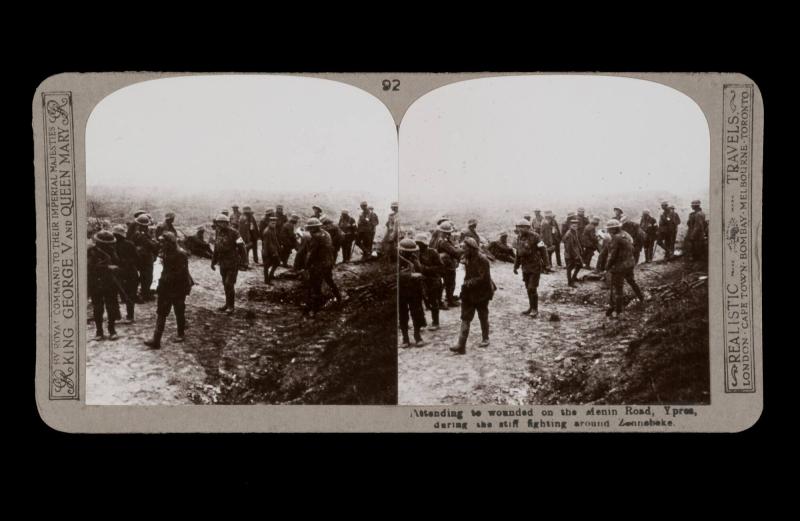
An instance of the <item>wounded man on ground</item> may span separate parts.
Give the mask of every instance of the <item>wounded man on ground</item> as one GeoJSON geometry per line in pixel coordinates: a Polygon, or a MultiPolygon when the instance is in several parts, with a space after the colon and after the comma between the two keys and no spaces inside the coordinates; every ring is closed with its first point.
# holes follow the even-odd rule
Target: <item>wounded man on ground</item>
{"type": "Polygon", "coordinates": [[[508,243],[508,233],[504,232],[500,234],[498,241],[492,241],[488,247],[488,251],[498,260],[513,263],[515,262],[515,253],[512,247],[508,243]]]}

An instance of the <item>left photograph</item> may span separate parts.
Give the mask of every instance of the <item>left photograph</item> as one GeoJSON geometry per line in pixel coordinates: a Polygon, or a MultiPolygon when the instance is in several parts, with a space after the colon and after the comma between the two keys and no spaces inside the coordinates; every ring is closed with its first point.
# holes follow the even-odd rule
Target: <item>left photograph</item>
{"type": "Polygon", "coordinates": [[[86,403],[92,405],[307,404],[397,404],[397,283],[398,141],[395,123],[384,105],[368,93],[335,81],[302,77],[221,75],[169,78],[143,82],[116,91],[97,104],[86,127],[87,274],[88,293],[86,403]]]}

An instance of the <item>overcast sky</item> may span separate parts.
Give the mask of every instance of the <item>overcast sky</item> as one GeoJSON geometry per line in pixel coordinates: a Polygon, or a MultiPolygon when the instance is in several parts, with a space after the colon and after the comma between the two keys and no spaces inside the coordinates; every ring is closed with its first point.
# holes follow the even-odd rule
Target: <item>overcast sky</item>
{"type": "Polygon", "coordinates": [[[180,188],[212,191],[216,189],[326,192],[333,191],[356,191],[374,194],[375,208],[383,208],[397,198],[397,135],[395,125],[386,107],[374,97],[354,87],[327,80],[276,76],[207,76],[163,79],[136,84],[117,91],[100,102],[91,115],[86,129],[87,183],[90,187],[99,185],[180,188]]]}
{"type": "Polygon", "coordinates": [[[709,175],[709,137],[707,123],[699,107],[688,97],[668,87],[650,82],[625,78],[577,76],[530,76],[473,80],[450,85],[431,92],[415,102],[404,116],[400,131],[400,200],[437,200],[446,192],[448,198],[534,200],[542,193],[542,198],[564,197],[579,201],[584,194],[609,194],[641,190],[667,190],[678,195],[708,193],[709,175]]]}

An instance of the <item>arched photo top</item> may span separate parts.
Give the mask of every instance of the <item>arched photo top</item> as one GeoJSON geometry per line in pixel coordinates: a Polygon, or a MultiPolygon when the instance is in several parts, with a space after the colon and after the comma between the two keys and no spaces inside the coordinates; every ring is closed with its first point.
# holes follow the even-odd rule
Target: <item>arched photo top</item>
{"type": "Polygon", "coordinates": [[[332,80],[294,76],[252,75],[209,75],[157,79],[130,85],[109,95],[96,105],[86,125],[86,186],[151,187],[180,190],[185,192],[223,190],[315,193],[350,192],[375,194],[374,207],[383,212],[396,197],[397,143],[396,127],[388,110],[378,99],[358,88],[332,80]]]}
{"type": "Polygon", "coordinates": [[[400,198],[413,200],[436,199],[441,193],[466,202],[480,197],[509,201],[578,200],[634,191],[661,191],[694,193],[707,200],[710,174],[710,132],[704,113],[690,97],[674,89],[652,81],[612,76],[571,75],[535,75],[482,78],[455,83],[436,89],[419,98],[408,108],[400,127],[400,198]]]}

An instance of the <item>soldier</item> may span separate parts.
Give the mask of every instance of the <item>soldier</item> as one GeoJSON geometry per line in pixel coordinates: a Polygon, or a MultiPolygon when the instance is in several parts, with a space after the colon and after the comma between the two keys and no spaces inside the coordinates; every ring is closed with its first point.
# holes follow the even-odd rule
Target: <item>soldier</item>
{"type": "Polygon", "coordinates": [[[465,276],[461,291],[461,327],[457,345],[449,349],[458,354],[465,354],[470,325],[477,310],[482,336],[479,347],[487,347],[489,343],[489,316],[488,305],[494,294],[495,287],[491,278],[489,261],[480,251],[479,245],[473,238],[469,237],[464,240],[465,254],[465,276]]]}
{"type": "MultiPolygon", "coordinates": [[[[242,215],[239,210],[239,206],[235,204],[231,206],[232,210],[232,213],[229,217],[229,224],[233,229],[238,230],[239,228],[242,215]]],[[[226,209],[223,213],[228,216],[227,210],[226,209]]]]}
{"type": "Polygon", "coordinates": [[[139,216],[148,213],[143,210],[137,210],[133,215],[133,220],[127,223],[126,239],[130,241],[137,230],[138,224],[136,220],[139,216]]]}
{"type": "Polygon", "coordinates": [[[426,321],[422,305],[423,297],[423,286],[425,279],[419,259],[419,247],[413,239],[405,238],[399,244],[400,257],[398,302],[399,306],[399,324],[403,338],[401,348],[407,348],[411,346],[410,341],[408,323],[410,314],[414,331],[415,346],[420,347],[425,345],[421,335],[421,329],[426,321]]]}
{"type": "Polygon", "coordinates": [[[621,225],[621,229],[631,236],[633,243],[634,266],[637,264],[642,250],[644,246],[645,237],[638,224],[627,217],[628,216],[623,215],[620,221],[621,225]]]}
{"type": "Polygon", "coordinates": [[[622,209],[618,207],[613,208],[614,218],[619,221],[621,222],[624,213],[622,209]]]}
{"type": "Polygon", "coordinates": [[[542,241],[545,245],[547,253],[547,266],[552,268],[552,255],[555,251],[557,257],[558,265],[561,265],[559,246],[560,242],[560,232],[557,225],[553,219],[552,212],[546,210],[541,226],[541,230],[540,234],[542,241]]]}
{"type": "MultiPolygon", "coordinates": [[[[550,217],[549,222],[552,228],[553,246],[553,252],[555,253],[557,264],[560,268],[562,266],[561,253],[561,246],[562,236],[561,229],[554,214],[550,211],[545,211],[545,218],[550,217]]],[[[552,267],[552,262],[549,263],[552,267]]]]}
{"type": "Polygon", "coordinates": [[[538,315],[538,287],[541,273],[545,266],[539,252],[539,245],[540,240],[538,236],[532,229],[530,224],[527,220],[523,219],[517,222],[516,227],[519,236],[517,246],[517,253],[513,271],[516,275],[520,266],[522,267],[522,275],[528,298],[529,304],[529,308],[521,313],[527,315],[535,319],[538,315]]]}
{"type": "Polygon", "coordinates": [[[311,217],[306,223],[305,227],[310,236],[307,244],[302,266],[309,273],[309,287],[307,304],[305,312],[313,317],[322,306],[322,285],[323,281],[329,286],[337,303],[341,303],[341,295],[332,275],[333,261],[333,247],[330,235],[322,229],[322,224],[318,219],[311,217]]]}
{"type": "Polygon", "coordinates": [[[652,262],[658,229],[657,221],[650,214],[648,209],[643,210],[640,222],[640,228],[644,233],[645,238],[644,241],[645,263],[652,262]]]}
{"type": "Polygon", "coordinates": [[[342,234],[342,254],[343,262],[349,262],[351,258],[354,243],[356,236],[356,220],[349,215],[349,210],[343,209],[340,216],[338,226],[342,234]]]}
{"type": "Polygon", "coordinates": [[[624,291],[622,286],[626,280],[640,301],[644,302],[644,297],[634,278],[633,239],[629,234],[621,229],[621,223],[615,219],[610,219],[605,226],[611,237],[606,264],[606,269],[611,275],[610,306],[605,315],[611,317],[615,311],[618,317],[622,311],[624,291]]]}
{"type": "Polygon", "coordinates": [[[333,248],[333,260],[335,264],[338,257],[339,249],[341,248],[342,240],[342,233],[338,226],[328,216],[324,216],[321,220],[322,224],[322,229],[326,231],[330,235],[333,248]]]}
{"type": "Polygon", "coordinates": [[[462,240],[468,237],[472,237],[480,246],[480,237],[476,230],[478,223],[476,219],[468,219],[468,229],[462,233],[462,240]]]}
{"type": "Polygon", "coordinates": [[[283,205],[278,204],[280,205],[276,205],[275,211],[275,215],[277,219],[276,226],[276,230],[281,230],[283,226],[288,220],[288,216],[284,213],[284,209],[283,205]]]}
{"type": "Polygon", "coordinates": [[[671,216],[672,222],[674,222],[674,225],[671,229],[671,240],[672,256],[674,256],[675,249],[678,230],[681,223],[680,217],[677,213],[674,205],[670,205],[668,209],[669,209],[671,216]]]}
{"type": "Polygon", "coordinates": [[[488,247],[488,251],[497,259],[504,262],[515,262],[515,253],[513,248],[507,243],[508,236],[508,232],[502,232],[499,237],[499,241],[492,241],[488,247]]]}
{"type": "Polygon", "coordinates": [[[577,209],[577,213],[576,217],[578,220],[578,236],[581,237],[585,228],[589,224],[589,220],[585,213],[585,209],[581,207],[577,209]]]}
{"type": "Polygon", "coordinates": [[[596,228],[600,221],[599,217],[593,217],[588,225],[586,225],[583,231],[580,235],[580,241],[583,253],[582,260],[583,266],[587,269],[591,269],[591,261],[595,252],[598,248],[597,233],[596,228]]]}
{"type": "Polygon", "coordinates": [[[567,217],[565,221],[561,226],[561,233],[562,241],[563,243],[563,239],[570,227],[570,223],[572,220],[577,218],[576,216],[576,212],[568,212],[567,217]]]}
{"type": "Polygon", "coordinates": [[[449,309],[450,306],[456,306],[458,298],[454,296],[456,280],[456,272],[461,257],[464,252],[452,242],[452,234],[455,230],[451,222],[445,221],[439,225],[437,229],[439,233],[435,244],[431,247],[438,252],[442,260],[444,271],[443,279],[445,292],[445,300],[442,309],[449,309]]]}
{"type": "Polygon", "coordinates": [[[254,264],[258,265],[259,261],[257,248],[259,239],[258,225],[254,217],[250,206],[243,206],[243,214],[240,219],[238,228],[239,234],[243,241],[245,246],[244,267],[248,266],[249,261],[248,257],[251,250],[253,253],[254,264]]]}
{"type": "Polygon", "coordinates": [[[137,269],[139,273],[140,291],[140,297],[142,301],[152,300],[153,298],[151,287],[153,280],[153,265],[157,257],[159,246],[158,242],[151,238],[149,232],[149,228],[151,221],[147,214],[141,214],[136,220],[137,224],[137,228],[131,240],[135,246],[137,251],[138,259],[137,269]]]}
{"type": "Polygon", "coordinates": [[[277,217],[273,215],[269,217],[269,222],[262,235],[262,258],[264,265],[264,278],[265,284],[271,285],[274,274],[277,268],[280,264],[280,251],[277,232],[277,217]]]}
{"type": "Polygon", "coordinates": [[[152,338],[143,343],[152,349],[160,349],[167,316],[173,308],[176,319],[177,331],[176,342],[183,342],[186,324],[185,315],[185,298],[189,294],[194,283],[190,275],[188,267],[188,254],[177,245],[177,236],[171,232],[166,232],[162,235],[163,251],[163,269],[158,283],[157,294],[156,326],[152,338]]]}
{"type": "Polygon", "coordinates": [[[238,231],[230,227],[229,218],[222,213],[215,218],[217,229],[214,244],[214,249],[211,264],[211,269],[216,271],[216,266],[219,265],[225,294],[225,305],[216,310],[230,315],[234,313],[235,305],[235,286],[238,275],[239,261],[238,245],[243,243],[238,231]]]}
{"type": "Polygon", "coordinates": [[[662,213],[659,220],[658,227],[658,239],[657,243],[665,252],[665,257],[667,260],[671,259],[674,253],[674,239],[677,229],[676,216],[672,211],[668,202],[665,201],[661,203],[662,213]]]}
{"type": "Polygon", "coordinates": [[[687,252],[691,260],[697,261],[705,259],[706,253],[707,221],[704,213],[701,208],[701,203],[698,199],[691,202],[692,212],[689,216],[687,222],[688,229],[685,240],[687,252]]]}
{"type": "MultiPolygon", "coordinates": [[[[264,232],[268,226],[271,218],[274,214],[274,209],[266,209],[263,218],[259,220],[258,229],[259,237],[262,237],[264,232]]],[[[263,251],[263,244],[262,249],[263,251]]]]}
{"type": "Polygon", "coordinates": [[[428,246],[430,240],[427,233],[418,233],[414,239],[419,249],[419,264],[418,271],[424,275],[424,280],[423,287],[425,299],[431,312],[432,324],[430,329],[435,330],[439,328],[439,317],[440,301],[442,297],[443,289],[442,278],[444,274],[444,266],[438,252],[428,246]]]}
{"type": "Polygon", "coordinates": [[[296,214],[292,214],[288,222],[284,223],[279,232],[280,255],[281,265],[288,268],[288,260],[292,251],[298,248],[297,239],[295,229],[299,218],[296,214]]]}
{"type": "Polygon", "coordinates": [[[137,269],[138,255],[135,244],[125,238],[127,231],[125,226],[121,225],[115,225],[112,230],[114,236],[116,240],[115,246],[117,255],[119,262],[118,281],[121,287],[118,289],[126,305],[126,320],[122,323],[133,323],[135,319],[135,300],[138,283],[138,273],[137,269]]]}
{"type": "Polygon", "coordinates": [[[316,205],[312,205],[312,211],[313,217],[321,221],[322,213],[323,213],[322,208],[316,205]]]}
{"type": "Polygon", "coordinates": [[[118,338],[115,328],[115,323],[120,317],[119,305],[117,298],[119,282],[114,278],[120,270],[120,261],[115,246],[116,240],[115,235],[105,229],[94,234],[93,239],[94,245],[87,248],[87,274],[89,295],[92,301],[94,322],[96,326],[95,340],[104,340],[103,321],[104,309],[108,318],[108,325],[109,339],[114,341],[118,338]]]}
{"type": "Polygon", "coordinates": [[[398,237],[399,219],[398,215],[399,203],[393,202],[391,205],[391,211],[387,219],[386,226],[386,231],[383,238],[381,246],[381,252],[385,254],[388,261],[393,262],[396,260],[396,254],[398,237]]]}
{"type": "Polygon", "coordinates": [[[210,259],[213,257],[213,253],[209,244],[205,240],[205,228],[202,226],[198,227],[194,236],[190,236],[185,239],[185,246],[190,254],[210,259]]]}
{"type": "Polygon", "coordinates": [[[575,217],[567,222],[569,227],[563,237],[567,273],[568,287],[575,287],[575,283],[578,273],[582,267],[582,250],[578,233],[579,220],[575,217]]]}
{"type": "Polygon", "coordinates": [[[538,234],[541,235],[541,231],[544,220],[544,218],[541,213],[541,210],[535,208],[533,218],[531,222],[533,230],[538,234]]]}
{"type": "Polygon", "coordinates": [[[357,243],[362,252],[362,260],[370,259],[372,251],[376,225],[377,227],[377,218],[373,219],[373,215],[368,206],[367,202],[363,201],[360,205],[362,211],[359,215],[357,226],[357,243]]]}
{"type": "Polygon", "coordinates": [[[163,222],[157,225],[155,235],[156,240],[160,240],[160,237],[166,232],[172,232],[177,238],[178,233],[174,226],[175,214],[176,213],[170,212],[165,213],[165,218],[163,222]]]}

